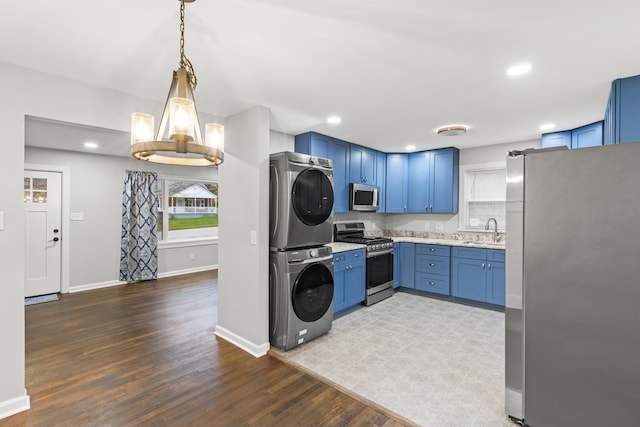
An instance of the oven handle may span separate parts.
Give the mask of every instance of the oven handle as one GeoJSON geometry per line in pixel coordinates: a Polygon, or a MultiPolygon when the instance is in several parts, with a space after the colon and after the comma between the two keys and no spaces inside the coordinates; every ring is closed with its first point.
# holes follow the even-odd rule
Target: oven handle
{"type": "Polygon", "coordinates": [[[372,258],[377,256],[384,255],[388,254],[393,253],[394,249],[392,248],[382,251],[368,252],[367,253],[366,257],[368,258],[372,258]]]}

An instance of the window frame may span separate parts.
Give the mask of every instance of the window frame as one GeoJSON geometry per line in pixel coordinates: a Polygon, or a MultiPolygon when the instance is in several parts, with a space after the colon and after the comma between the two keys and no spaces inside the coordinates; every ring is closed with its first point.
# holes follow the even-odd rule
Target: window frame
{"type": "MultiPolygon", "coordinates": [[[[470,195],[467,183],[469,173],[477,172],[500,171],[504,171],[506,176],[506,162],[491,162],[488,163],[461,165],[459,169],[460,177],[460,185],[462,190],[460,193],[460,206],[462,207],[459,212],[458,231],[463,232],[483,233],[492,232],[493,230],[486,231],[484,228],[480,229],[467,227],[467,223],[469,212],[470,195]]],[[[503,223],[498,225],[498,231],[504,234],[506,225],[504,220],[503,223]]],[[[505,180],[505,195],[506,193],[506,178],[505,180]]],[[[506,196],[505,198],[505,211],[506,209],[506,196]]]]}
{"type": "Polygon", "coordinates": [[[168,181],[183,181],[197,183],[215,183],[219,185],[219,180],[202,178],[162,175],[158,174],[158,181],[161,186],[162,197],[159,201],[159,210],[163,211],[162,220],[162,238],[158,237],[158,248],[175,248],[186,247],[203,246],[218,243],[218,236],[180,238],[168,239],[169,216],[164,213],[168,212],[169,205],[168,188],[168,181]]]}

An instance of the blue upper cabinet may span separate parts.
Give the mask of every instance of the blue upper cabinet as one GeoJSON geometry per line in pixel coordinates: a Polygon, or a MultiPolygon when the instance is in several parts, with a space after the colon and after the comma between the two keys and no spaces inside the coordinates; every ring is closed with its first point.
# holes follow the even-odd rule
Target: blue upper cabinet
{"type": "Polygon", "coordinates": [[[352,144],[350,148],[349,182],[356,183],[364,183],[372,185],[376,185],[376,151],[368,148],[352,144]]]}
{"type": "Polygon", "coordinates": [[[595,123],[578,128],[571,131],[571,148],[582,148],[603,145],[603,122],[600,121],[595,123]]]}
{"type": "Polygon", "coordinates": [[[409,155],[408,212],[433,213],[458,213],[458,181],[459,149],[449,148],[413,153],[409,155]]]}
{"type": "Polygon", "coordinates": [[[387,157],[386,153],[376,151],[376,185],[380,188],[380,192],[379,209],[377,212],[382,213],[386,212],[386,167],[387,157]]]}
{"type": "Polygon", "coordinates": [[[312,132],[308,132],[295,137],[295,151],[315,156],[331,159],[333,163],[334,187],[334,212],[339,213],[349,212],[349,188],[348,183],[349,153],[349,143],[341,140],[312,132]]]}
{"type": "Polygon", "coordinates": [[[603,121],[599,121],[594,123],[571,130],[548,133],[542,134],[542,143],[541,145],[543,148],[559,146],[566,146],[573,149],[604,145],[603,144],[603,121]]]}
{"type": "Polygon", "coordinates": [[[564,131],[548,133],[542,134],[542,141],[541,145],[543,148],[561,146],[566,146],[571,149],[571,132],[569,129],[568,131],[564,131]]]}
{"type": "Polygon", "coordinates": [[[385,198],[386,204],[385,209],[387,213],[403,213],[407,212],[408,187],[408,154],[400,153],[390,153],[386,155],[386,179],[385,198]]]}
{"type": "Polygon", "coordinates": [[[640,141],[640,105],[640,75],[619,79],[613,81],[605,115],[604,134],[604,144],[610,144],[632,142],[640,141]]]}

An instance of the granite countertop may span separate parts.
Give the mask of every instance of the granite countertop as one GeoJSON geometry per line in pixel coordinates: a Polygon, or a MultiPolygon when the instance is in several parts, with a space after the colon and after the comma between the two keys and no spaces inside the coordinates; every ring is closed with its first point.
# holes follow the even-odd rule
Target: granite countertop
{"type": "MultiPolygon", "coordinates": [[[[505,242],[500,242],[496,243],[484,241],[460,240],[432,238],[406,237],[391,237],[394,242],[401,242],[425,244],[434,244],[452,246],[472,247],[494,249],[505,249],[505,242]]],[[[340,242],[333,242],[328,244],[332,249],[333,253],[337,253],[352,250],[365,248],[366,246],[361,244],[357,244],[340,242]]]]}

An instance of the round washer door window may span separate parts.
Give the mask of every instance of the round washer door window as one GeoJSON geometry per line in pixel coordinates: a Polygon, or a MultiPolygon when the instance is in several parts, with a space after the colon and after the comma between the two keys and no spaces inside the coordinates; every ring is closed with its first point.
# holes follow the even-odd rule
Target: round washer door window
{"type": "Polygon", "coordinates": [[[298,318],[306,322],[312,322],[321,318],[327,311],[332,303],[334,288],[333,277],[330,270],[324,264],[312,264],[303,270],[301,274],[297,277],[292,290],[292,303],[294,311],[298,318]]]}
{"type": "Polygon", "coordinates": [[[297,217],[305,224],[310,226],[314,226],[324,223],[329,217],[333,209],[334,199],[333,187],[328,177],[321,171],[314,169],[306,169],[300,173],[293,184],[292,193],[292,204],[297,217]]]}

